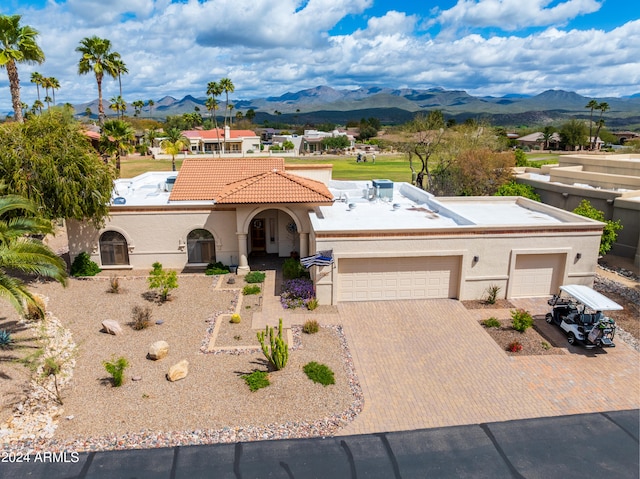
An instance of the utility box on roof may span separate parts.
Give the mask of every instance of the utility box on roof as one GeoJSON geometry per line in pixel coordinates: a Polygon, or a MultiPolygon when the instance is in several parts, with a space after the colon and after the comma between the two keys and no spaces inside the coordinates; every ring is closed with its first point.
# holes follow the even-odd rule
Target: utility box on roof
{"type": "Polygon", "coordinates": [[[373,179],[373,189],[374,187],[376,197],[381,199],[385,199],[391,201],[393,197],[393,181],[386,179],[373,179]]]}

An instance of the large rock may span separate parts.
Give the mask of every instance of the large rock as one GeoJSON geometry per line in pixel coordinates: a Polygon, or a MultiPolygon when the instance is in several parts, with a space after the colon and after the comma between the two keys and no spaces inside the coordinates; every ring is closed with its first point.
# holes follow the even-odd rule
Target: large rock
{"type": "Polygon", "coordinates": [[[171,366],[167,374],[167,379],[173,382],[182,379],[187,376],[188,372],[188,364],[189,364],[187,360],[183,360],[171,366]]]}
{"type": "Polygon", "coordinates": [[[148,358],[154,360],[158,360],[162,359],[168,355],[169,350],[169,346],[167,342],[160,340],[162,341],[157,341],[152,344],[149,349],[148,354],[148,358]]]}
{"type": "Polygon", "coordinates": [[[122,328],[118,322],[114,320],[103,320],[102,325],[104,332],[109,333],[107,334],[117,335],[122,334],[122,328]]]}

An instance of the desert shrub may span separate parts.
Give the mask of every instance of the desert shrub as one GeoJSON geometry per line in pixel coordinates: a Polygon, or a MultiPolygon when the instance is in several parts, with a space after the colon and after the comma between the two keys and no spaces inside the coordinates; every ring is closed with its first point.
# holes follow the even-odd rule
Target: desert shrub
{"type": "Polygon", "coordinates": [[[307,308],[311,311],[315,310],[318,306],[318,300],[315,298],[311,298],[307,303],[307,308]]]}
{"type": "Polygon", "coordinates": [[[112,276],[110,277],[109,286],[110,284],[109,292],[114,294],[118,294],[121,291],[120,286],[120,278],[116,276],[112,276]]]}
{"type": "Polygon", "coordinates": [[[521,309],[511,310],[512,323],[512,327],[517,331],[523,333],[529,328],[533,326],[533,319],[531,315],[528,311],[521,309]]]}
{"type": "Polygon", "coordinates": [[[235,313],[231,315],[230,322],[236,324],[241,322],[241,317],[239,314],[235,313]]]}
{"type": "Polygon", "coordinates": [[[497,299],[497,296],[501,289],[501,287],[497,285],[491,285],[485,289],[485,302],[488,304],[495,304],[497,299]]]}
{"type": "Polygon", "coordinates": [[[89,254],[85,252],[81,252],[74,260],[71,266],[70,270],[70,274],[75,277],[94,276],[100,272],[101,270],[97,263],[91,260],[89,254]]]}
{"type": "Polygon", "coordinates": [[[551,349],[551,345],[547,342],[546,341],[542,341],[541,343],[541,347],[545,350],[549,350],[551,349]]]}
{"type": "Polygon", "coordinates": [[[245,285],[242,291],[243,295],[251,295],[258,294],[261,292],[261,288],[259,286],[255,285],[245,285]]]}
{"type": "Polygon", "coordinates": [[[283,264],[283,277],[286,279],[296,279],[301,277],[305,277],[307,274],[306,270],[297,258],[287,258],[283,264]]]}
{"type": "Polygon", "coordinates": [[[178,287],[177,274],[175,270],[164,270],[161,263],[156,262],[152,264],[153,269],[149,274],[148,281],[150,289],[158,289],[161,301],[163,302],[167,300],[171,290],[178,287]]]}
{"type": "Polygon", "coordinates": [[[317,320],[307,320],[303,325],[302,329],[304,333],[310,334],[314,334],[318,332],[319,330],[319,324],[317,320]]]}
{"type": "Polygon", "coordinates": [[[36,295],[33,295],[33,302],[29,301],[26,302],[26,311],[25,318],[28,320],[40,320],[44,319],[46,307],[44,300],[40,297],[36,295]]]}
{"type": "Polygon", "coordinates": [[[145,329],[151,325],[151,317],[152,311],[150,307],[143,307],[136,305],[132,309],[132,318],[131,327],[135,330],[140,330],[145,329]]]}
{"type": "Polygon", "coordinates": [[[523,347],[521,343],[517,341],[512,341],[507,347],[508,351],[516,353],[517,352],[519,352],[523,350],[523,347]]]}
{"type": "Polygon", "coordinates": [[[5,329],[1,329],[0,332],[0,349],[8,349],[11,345],[13,341],[12,336],[11,338],[11,333],[5,329]]]}
{"type": "Polygon", "coordinates": [[[483,326],[490,328],[500,328],[501,324],[497,318],[493,317],[492,317],[482,321],[483,326]]]}
{"type": "Polygon", "coordinates": [[[230,273],[230,266],[225,265],[221,262],[214,263],[210,263],[206,266],[205,273],[207,275],[221,275],[230,273]]]}
{"type": "Polygon", "coordinates": [[[264,332],[257,332],[257,337],[262,349],[263,353],[271,365],[277,370],[283,369],[287,365],[289,352],[287,343],[284,341],[283,336],[282,320],[280,317],[277,336],[274,332],[274,328],[267,325],[264,332]]]}
{"type": "Polygon", "coordinates": [[[303,369],[308,378],[315,382],[319,383],[325,386],[332,384],[335,384],[334,373],[328,366],[312,361],[305,365],[303,369]]]}
{"type": "Polygon", "coordinates": [[[114,387],[118,387],[122,385],[124,377],[124,370],[130,365],[125,357],[121,357],[110,361],[103,361],[103,365],[105,369],[112,377],[114,387]]]}
{"type": "Polygon", "coordinates": [[[296,279],[288,280],[283,283],[281,298],[281,303],[284,309],[292,309],[300,307],[304,307],[307,308],[309,301],[315,298],[315,294],[312,281],[310,279],[302,278],[298,278],[296,279]]]}
{"type": "Polygon", "coordinates": [[[270,383],[267,372],[261,371],[256,370],[249,374],[241,376],[249,387],[252,392],[254,392],[262,388],[266,387],[270,385],[270,383]]]}
{"type": "Polygon", "coordinates": [[[60,361],[53,357],[47,357],[44,362],[43,367],[42,373],[43,377],[54,376],[54,385],[56,398],[58,402],[62,405],[63,403],[58,383],[58,377],[62,369],[62,365],[60,361]]]}
{"type": "Polygon", "coordinates": [[[260,283],[264,282],[266,275],[266,273],[259,271],[252,271],[248,273],[247,273],[244,278],[246,283],[260,283]]]}
{"type": "Polygon", "coordinates": [[[619,230],[623,227],[620,220],[606,220],[604,212],[601,211],[592,206],[588,200],[583,199],[579,205],[573,211],[573,213],[605,223],[605,224],[601,238],[599,253],[602,256],[608,253],[617,239],[619,230]]]}

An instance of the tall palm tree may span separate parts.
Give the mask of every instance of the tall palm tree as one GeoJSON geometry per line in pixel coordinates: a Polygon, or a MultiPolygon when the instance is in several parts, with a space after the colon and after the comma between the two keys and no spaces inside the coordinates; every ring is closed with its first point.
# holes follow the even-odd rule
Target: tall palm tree
{"type": "Polygon", "coordinates": [[[591,99],[585,107],[590,109],[590,116],[589,133],[589,137],[591,141],[592,136],[593,116],[593,111],[598,108],[598,103],[595,99],[591,99]]]}
{"type": "Polygon", "coordinates": [[[20,26],[21,15],[0,15],[0,67],[5,67],[7,71],[9,81],[15,120],[21,123],[24,121],[21,105],[20,92],[20,83],[17,63],[36,63],[40,64],[44,61],[45,57],[44,53],[38,45],[36,41],[39,32],[30,26],[20,26]]]}
{"type": "Polygon", "coordinates": [[[44,105],[40,99],[37,99],[34,103],[32,107],[33,112],[39,111],[41,113],[44,106],[44,105]]]}
{"type": "Polygon", "coordinates": [[[49,77],[48,80],[49,80],[50,88],[52,89],[53,103],[54,107],[56,105],[55,96],[55,91],[60,88],[60,84],[58,79],[54,77],[49,77]]]}
{"type": "Polygon", "coordinates": [[[166,138],[160,142],[160,146],[166,153],[172,155],[172,170],[176,172],[175,156],[185,149],[189,147],[190,143],[188,139],[183,135],[181,131],[176,128],[171,128],[166,133],[166,138]]]}
{"type": "Polygon", "coordinates": [[[110,40],[94,36],[82,38],[76,51],[82,54],[78,64],[78,73],[81,75],[94,72],[98,89],[98,112],[99,122],[103,124],[105,116],[102,95],[102,81],[105,73],[113,78],[117,78],[118,72],[116,63],[120,58],[120,54],[116,52],[111,52],[111,44],[110,40]]]}
{"type": "Polygon", "coordinates": [[[109,120],[105,121],[101,129],[100,149],[102,153],[108,154],[110,156],[115,156],[116,169],[119,177],[121,168],[121,157],[133,151],[134,148],[131,142],[135,141],[135,131],[130,124],[122,120],[117,119],[115,120],[109,120]]]}
{"type": "Polygon", "coordinates": [[[11,272],[19,272],[25,274],[42,276],[54,279],[66,286],[66,266],[63,260],[39,240],[31,236],[45,234],[53,232],[52,223],[37,215],[37,208],[34,203],[23,197],[14,195],[2,195],[0,199],[0,297],[8,300],[19,313],[24,315],[28,306],[34,307],[42,312],[40,307],[23,281],[13,276],[11,272]]]}
{"type": "Polygon", "coordinates": [[[600,113],[595,134],[593,138],[591,138],[592,143],[591,150],[595,149],[596,141],[602,126],[604,126],[605,122],[603,118],[603,113],[611,108],[607,102],[602,102],[598,104],[596,109],[600,110],[600,113]]]}
{"type": "Polygon", "coordinates": [[[219,157],[221,154],[220,142],[216,111],[218,107],[218,102],[216,98],[222,94],[223,90],[221,83],[213,81],[207,83],[207,90],[206,92],[209,96],[211,100],[211,105],[213,112],[214,126],[216,130],[216,134],[218,145],[218,149],[219,157]]]}
{"type": "Polygon", "coordinates": [[[30,79],[31,83],[35,84],[37,88],[37,99],[40,100],[40,87],[42,84],[43,79],[43,75],[38,72],[33,72],[31,75],[30,79]]]}
{"type": "Polygon", "coordinates": [[[222,78],[219,84],[226,96],[225,111],[225,126],[227,126],[227,114],[229,103],[229,93],[234,92],[235,88],[232,82],[229,78],[222,78]]]}
{"type": "Polygon", "coordinates": [[[235,107],[233,104],[229,104],[228,103],[227,108],[229,111],[229,115],[230,125],[232,125],[232,122],[233,116],[232,112],[235,107]]]}
{"type": "Polygon", "coordinates": [[[110,100],[110,104],[109,108],[116,112],[118,119],[124,119],[124,113],[127,108],[126,102],[122,99],[121,95],[117,97],[112,97],[110,100]]]}
{"type": "Polygon", "coordinates": [[[52,88],[53,84],[52,79],[52,77],[43,77],[42,80],[41,84],[45,90],[45,96],[44,100],[47,104],[47,109],[49,110],[50,109],[50,105],[53,100],[52,99],[49,95],[49,88],[52,88]]]}
{"type": "Polygon", "coordinates": [[[152,110],[155,103],[152,99],[148,100],[147,104],[149,107],[149,113],[150,119],[152,116],[152,110]]]}
{"type": "Polygon", "coordinates": [[[144,101],[140,100],[137,100],[132,102],[132,106],[133,106],[135,111],[134,114],[135,117],[138,117],[141,111],[144,106],[144,101]]]}
{"type": "Polygon", "coordinates": [[[114,61],[114,65],[116,69],[117,73],[117,77],[119,85],[119,96],[122,97],[122,85],[121,78],[122,74],[128,74],[129,72],[126,66],[126,65],[118,55],[118,58],[114,61]]]}

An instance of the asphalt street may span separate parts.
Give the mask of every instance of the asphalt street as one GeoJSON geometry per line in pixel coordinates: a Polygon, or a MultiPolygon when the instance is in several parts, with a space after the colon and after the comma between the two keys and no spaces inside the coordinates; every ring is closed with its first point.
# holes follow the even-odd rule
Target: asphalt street
{"type": "Polygon", "coordinates": [[[640,478],[640,409],[632,410],[534,419],[367,435],[178,447],[168,448],[80,453],[68,450],[66,456],[36,457],[32,454],[30,462],[15,463],[4,452],[0,466],[0,478],[14,479],[29,478],[57,479],[66,478],[132,478],[175,479],[220,478],[243,479],[262,478],[305,479],[314,478],[349,479],[446,478],[538,478],[544,479],[640,478]]]}

